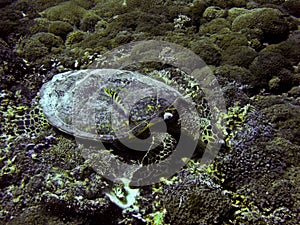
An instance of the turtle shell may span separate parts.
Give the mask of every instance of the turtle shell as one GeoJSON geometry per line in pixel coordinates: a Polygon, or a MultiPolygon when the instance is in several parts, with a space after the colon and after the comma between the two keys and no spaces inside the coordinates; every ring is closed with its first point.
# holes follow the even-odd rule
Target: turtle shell
{"type": "Polygon", "coordinates": [[[165,117],[170,117],[174,111],[173,103],[183,96],[174,88],[162,82],[139,73],[130,71],[113,69],[88,69],[86,70],[70,71],[55,75],[51,80],[43,85],[40,91],[41,98],[40,101],[44,113],[50,124],[67,133],[81,138],[88,139],[106,141],[112,141],[123,138],[128,138],[132,134],[137,136],[144,132],[156,118],[164,118],[164,113],[168,112],[165,117]]]}

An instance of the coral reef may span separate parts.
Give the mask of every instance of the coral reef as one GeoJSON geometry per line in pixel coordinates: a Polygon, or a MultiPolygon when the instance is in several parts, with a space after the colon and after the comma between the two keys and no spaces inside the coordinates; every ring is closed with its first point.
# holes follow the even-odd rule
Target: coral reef
{"type": "MultiPolygon", "coordinates": [[[[299,215],[300,111],[300,63],[299,0],[166,0],[125,0],[35,0],[1,0],[0,5],[0,159],[0,224],[7,224],[149,224],[299,224],[299,215]],[[224,141],[215,160],[210,165],[200,165],[201,152],[196,152],[192,159],[172,177],[162,178],[161,182],[152,186],[131,187],[125,182],[119,186],[100,176],[86,162],[74,138],[50,126],[45,119],[38,105],[40,87],[57,73],[88,68],[101,55],[113,48],[129,42],[149,39],[169,41],[188,48],[204,59],[212,70],[222,88],[228,112],[221,116],[225,119],[223,129],[224,141]]],[[[168,71],[168,65],[153,64],[142,65],[143,71],[168,71]]]]}
{"type": "Polygon", "coordinates": [[[268,8],[257,8],[259,9],[254,9],[246,12],[237,17],[233,20],[232,27],[233,31],[239,31],[245,28],[255,29],[256,28],[262,30],[264,34],[264,41],[271,43],[278,42],[285,40],[288,36],[289,32],[289,28],[288,24],[283,15],[279,10],[268,8]]]}

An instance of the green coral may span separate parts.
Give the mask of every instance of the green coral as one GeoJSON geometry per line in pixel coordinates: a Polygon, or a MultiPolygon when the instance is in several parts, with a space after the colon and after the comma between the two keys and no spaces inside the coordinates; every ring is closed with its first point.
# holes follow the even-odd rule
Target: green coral
{"type": "Polygon", "coordinates": [[[17,53],[22,56],[27,60],[33,62],[41,63],[42,64],[48,61],[47,56],[51,53],[53,53],[62,46],[63,42],[63,41],[60,37],[53,35],[55,34],[45,32],[41,32],[29,37],[24,39],[20,41],[20,42],[17,46],[17,53]]]}
{"type": "Polygon", "coordinates": [[[205,35],[210,34],[214,34],[226,29],[230,28],[231,25],[226,19],[222,18],[218,18],[211,20],[211,21],[200,26],[200,34],[205,35]]]}
{"type": "Polygon", "coordinates": [[[285,0],[284,2],[284,6],[288,9],[289,13],[297,17],[299,17],[300,15],[300,4],[298,0],[285,0]]]}
{"type": "Polygon", "coordinates": [[[60,38],[65,39],[69,32],[73,31],[73,27],[69,23],[61,21],[55,21],[51,23],[50,24],[48,30],[51,34],[52,33],[57,36],[62,37],[60,38]]]}
{"type": "Polygon", "coordinates": [[[253,48],[246,46],[231,46],[222,52],[222,64],[230,65],[234,65],[242,67],[249,68],[250,65],[254,59],[257,55],[257,53],[253,48]]]}
{"type": "Polygon", "coordinates": [[[228,109],[227,113],[222,116],[221,116],[223,121],[225,121],[224,127],[222,127],[223,132],[225,136],[225,141],[229,147],[230,146],[232,145],[232,140],[238,132],[242,130],[243,129],[243,125],[247,119],[247,115],[251,112],[253,112],[254,108],[251,104],[247,104],[242,107],[239,104],[239,102],[236,102],[234,106],[228,108],[228,109]]]}
{"type": "Polygon", "coordinates": [[[66,45],[69,46],[75,44],[79,44],[87,35],[86,33],[80,30],[76,30],[68,34],[66,41],[66,45]]]}
{"type": "Polygon", "coordinates": [[[176,176],[168,179],[156,186],[158,186],[152,194],[151,193],[152,198],[156,199],[154,204],[152,206],[152,212],[142,217],[151,222],[150,224],[155,224],[155,219],[163,224],[194,224],[196,220],[200,224],[211,224],[213,220],[216,221],[222,221],[228,210],[230,210],[228,196],[222,195],[221,193],[220,186],[205,172],[205,168],[198,163],[191,160],[187,167],[178,172],[176,176]],[[207,204],[211,205],[208,208],[207,204]]]}
{"type": "Polygon", "coordinates": [[[159,225],[163,224],[165,225],[169,225],[169,224],[164,222],[165,220],[165,216],[167,212],[167,210],[165,209],[160,210],[162,211],[157,211],[149,214],[145,219],[145,221],[146,221],[148,225],[159,225]]]}
{"type": "Polygon", "coordinates": [[[248,28],[253,29],[257,28],[263,31],[264,35],[264,41],[271,43],[278,42],[284,40],[288,37],[289,33],[289,26],[286,20],[283,15],[279,10],[268,8],[259,8],[257,9],[250,10],[239,16],[233,21],[232,26],[232,31],[239,31],[248,28]]]}
{"type": "Polygon", "coordinates": [[[272,79],[272,76],[277,75],[283,73],[283,77],[288,74],[282,72],[285,70],[291,70],[291,65],[289,61],[285,57],[278,53],[265,51],[264,52],[260,52],[250,65],[249,68],[252,73],[255,74],[255,79],[252,83],[254,87],[259,88],[266,88],[270,79],[272,79]]]}
{"type": "Polygon", "coordinates": [[[67,22],[73,25],[79,25],[81,19],[89,12],[84,8],[78,4],[78,1],[70,1],[64,2],[60,4],[47,9],[41,13],[41,15],[49,20],[56,21],[60,21],[67,22]]]}
{"type": "Polygon", "coordinates": [[[211,35],[209,39],[216,44],[219,48],[223,49],[227,49],[228,47],[235,46],[248,46],[249,44],[246,34],[244,34],[240,32],[233,32],[230,30],[228,30],[224,29],[219,32],[212,35],[211,35]]]}
{"type": "Polygon", "coordinates": [[[211,7],[207,7],[203,14],[203,18],[204,18],[209,21],[212,20],[217,19],[215,18],[220,18],[225,17],[226,13],[226,11],[225,10],[220,8],[216,6],[209,6],[211,7]]]}
{"type": "Polygon", "coordinates": [[[80,24],[80,29],[86,32],[94,32],[95,30],[96,25],[97,23],[100,19],[100,17],[99,16],[95,14],[90,13],[86,15],[85,15],[81,21],[80,24]]]}
{"type": "Polygon", "coordinates": [[[190,49],[197,54],[203,59],[206,64],[211,65],[219,65],[219,64],[221,60],[221,49],[215,44],[209,40],[207,39],[202,39],[200,40],[194,41],[190,43],[190,49]]]}

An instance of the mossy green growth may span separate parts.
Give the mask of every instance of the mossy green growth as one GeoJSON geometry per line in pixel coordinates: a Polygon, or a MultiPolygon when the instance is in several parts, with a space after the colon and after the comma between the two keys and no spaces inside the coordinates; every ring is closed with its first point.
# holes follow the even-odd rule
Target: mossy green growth
{"type": "Polygon", "coordinates": [[[225,49],[232,46],[248,46],[249,44],[248,40],[245,34],[244,34],[240,32],[233,32],[228,29],[229,30],[223,29],[218,32],[211,35],[209,39],[216,44],[222,49],[225,49]]]}
{"type": "Polygon", "coordinates": [[[258,54],[257,53],[253,48],[246,46],[231,46],[226,49],[226,50],[222,52],[222,64],[229,65],[233,65],[242,67],[247,68],[249,68],[250,65],[254,59],[258,54]]]}
{"type": "Polygon", "coordinates": [[[124,5],[125,5],[128,10],[130,11],[137,8],[142,11],[147,12],[155,12],[158,7],[163,7],[162,2],[161,0],[126,0],[124,5]]]}
{"type": "Polygon", "coordinates": [[[237,17],[234,20],[232,24],[232,31],[240,31],[246,28],[254,29],[256,28],[261,30],[264,34],[264,41],[271,43],[277,43],[287,38],[289,34],[289,26],[283,14],[278,10],[270,8],[257,8],[249,11],[237,17]]]}
{"type": "Polygon", "coordinates": [[[76,151],[76,144],[71,140],[61,136],[56,139],[57,143],[56,145],[51,146],[48,153],[56,159],[60,159],[53,163],[53,165],[61,169],[66,169],[64,170],[70,169],[76,164],[81,157],[80,152],[79,153],[77,149],[76,151]]]}
{"type": "Polygon", "coordinates": [[[198,55],[209,65],[219,65],[219,64],[221,60],[221,49],[215,44],[211,41],[207,39],[203,39],[195,41],[194,41],[190,43],[190,49],[196,53],[198,55]]]}
{"type": "Polygon", "coordinates": [[[63,39],[65,39],[68,33],[69,33],[74,30],[73,29],[72,25],[66,22],[60,21],[53,21],[49,26],[48,31],[53,34],[62,38],[63,39]]]}
{"type": "Polygon", "coordinates": [[[85,15],[81,21],[80,24],[80,29],[84,31],[93,32],[95,31],[95,28],[97,23],[101,18],[97,15],[92,13],[88,13],[90,14],[85,15]]]}
{"type": "Polygon", "coordinates": [[[63,41],[60,37],[53,35],[55,34],[44,32],[40,32],[28,38],[22,40],[18,43],[16,48],[16,52],[27,60],[30,61],[37,63],[43,64],[47,61],[47,57],[55,50],[57,54],[57,50],[63,45],[63,41]]]}
{"type": "Polygon", "coordinates": [[[126,12],[127,11],[126,6],[122,3],[124,3],[124,0],[116,0],[112,1],[102,0],[97,0],[97,2],[93,9],[97,15],[101,15],[101,17],[106,19],[111,20],[115,16],[120,15],[126,12]]]}
{"type": "Polygon", "coordinates": [[[85,15],[89,13],[86,9],[82,7],[82,3],[81,5],[80,2],[74,0],[65,2],[47,9],[41,13],[41,15],[49,20],[56,21],[62,21],[67,22],[74,25],[78,25],[80,21],[85,15]]]}
{"type": "Polygon", "coordinates": [[[206,35],[209,34],[213,34],[218,32],[225,28],[230,28],[231,25],[230,24],[226,19],[222,18],[216,18],[207,23],[200,26],[200,34],[206,35]]]}
{"type": "Polygon", "coordinates": [[[53,48],[54,47],[59,47],[63,43],[61,39],[53,34],[44,32],[43,32],[35,34],[31,38],[31,40],[35,40],[41,43],[46,47],[49,49],[53,48]]]}
{"type": "Polygon", "coordinates": [[[86,33],[80,30],[76,30],[72,32],[71,32],[67,35],[66,44],[66,46],[70,46],[74,44],[79,44],[82,40],[83,42],[84,38],[88,35],[86,33]]]}
{"type": "Polygon", "coordinates": [[[167,210],[163,208],[161,211],[157,211],[152,213],[148,215],[147,214],[147,218],[145,218],[145,222],[146,221],[148,225],[159,225],[163,224],[166,225],[170,225],[166,223],[164,223],[164,218],[166,214],[167,210]]]}
{"type": "Polygon", "coordinates": [[[235,102],[234,106],[228,108],[228,110],[226,114],[221,115],[222,119],[225,121],[225,125],[220,129],[222,129],[225,136],[225,141],[228,146],[232,146],[232,140],[239,131],[243,129],[243,125],[245,122],[249,113],[254,111],[254,107],[252,105],[248,104],[244,105],[245,106],[240,106],[239,102],[235,102]]]}

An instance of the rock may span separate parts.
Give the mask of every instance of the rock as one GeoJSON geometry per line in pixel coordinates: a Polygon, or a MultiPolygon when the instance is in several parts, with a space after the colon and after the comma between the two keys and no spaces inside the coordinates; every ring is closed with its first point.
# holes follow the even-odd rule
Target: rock
{"type": "Polygon", "coordinates": [[[60,21],[55,21],[51,23],[50,24],[48,30],[51,34],[52,33],[57,36],[62,37],[60,38],[65,39],[69,32],[73,31],[73,28],[69,23],[60,21]]]}
{"type": "Polygon", "coordinates": [[[79,25],[80,21],[88,12],[85,8],[81,7],[79,3],[77,2],[71,1],[67,1],[54,6],[49,8],[42,12],[41,11],[41,15],[49,20],[56,21],[60,20],[61,21],[67,22],[73,25],[79,25]]]}
{"type": "Polygon", "coordinates": [[[284,164],[281,164],[280,161],[285,150],[283,149],[278,149],[277,151],[267,150],[265,148],[268,143],[273,137],[273,131],[270,125],[267,124],[261,112],[255,111],[248,113],[246,119],[242,125],[242,127],[231,141],[231,150],[219,154],[216,160],[218,165],[217,167],[220,174],[222,174],[225,179],[224,185],[231,190],[235,190],[250,182],[249,181],[258,179],[267,173],[272,173],[273,176],[278,174],[278,172],[284,170],[284,164]]]}
{"type": "Polygon", "coordinates": [[[215,68],[214,70],[214,74],[219,77],[223,77],[227,79],[229,82],[233,82],[235,81],[242,84],[251,84],[255,78],[253,74],[247,69],[242,67],[237,66],[227,65],[226,64],[215,68]]]}
{"type": "Polygon", "coordinates": [[[85,38],[88,34],[82,31],[78,30],[74,31],[68,34],[67,37],[66,41],[66,45],[72,45],[78,43],[79,43],[85,39],[85,38]]]}
{"type": "Polygon", "coordinates": [[[98,15],[94,14],[89,14],[85,16],[80,22],[80,29],[86,32],[93,32],[95,31],[95,27],[97,23],[101,18],[98,15]]]}
{"type": "Polygon", "coordinates": [[[285,0],[256,0],[257,3],[262,4],[270,4],[279,5],[285,2],[285,0]]]}
{"type": "Polygon", "coordinates": [[[239,66],[243,67],[248,68],[254,59],[257,55],[258,54],[253,48],[245,46],[230,46],[222,52],[222,63],[220,64],[226,64],[239,66]]]}
{"type": "Polygon", "coordinates": [[[216,6],[211,6],[207,8],[206,9],[203,14],[203,18],[204,18],[209,21],[217,18],[221,18],[226,16],[226,10],[220,8],[216,6]]]}
{"type": "Polygon", "coordinates": [[[244,105],[248,104],[250,100],[249,98],[242,89],[240,85],[240,84],[235,83],[231,82],[232,83],[227,83],[222,90],[224,94],[224,96],[226,100],[226,107],[233,107],[236,102],[238,102],[242,105],[244,105]]]}
{"type": "Polygon", "coordinates": [[[255,1],[251,0],[247,2],[246,7],[248,9],[250,9],[259,8],[259,4],[255,1]]]}
{"type": "Polygon", "coordinates": [[[226,19],[230,21],[231,22],[237,17],[245,13],[247,13],[248,10],[244,8],[239,8],[233,7],[235,8],[230,8],[228,11],[228,15],[226,19]]]}
{"type": "Polygon", "coordinates": [[[194,41],[190,43],[190,49],[200,56],[204,61],[206,64],[211,65],[219,65],[219,64],[221,60],[221,49],[215,44],[205,39],[201,39],[203,40],[194,41]]]}
{"type": "Polygon", "coordinates": [[[275,93],[279,91],[280,87],[280,85],[281,81],[279,77],[276,76],[274,77],[270,80],[269,81],[268,83],[270,91],[273,93],[275,93]]]}
{"type": "Polygon", "coordinates": [[[239,32],[231,32],[230,30],[226,30],[224,29],[219,32],[210,36],[209,39],[216,44],[222,49],[226,49],[231,46],[248,46],[248,41],[247,36],[239,32]]]}
{"type": "Polygon", "coordinates": [[[153,13],[158,8],[162,8],[163,6],[159,0],[126,0],[126,6],[130,12],[131,11],[137,9],[138,9],[144,12],[149,12],[153,13]]]}
{"type": "Polygon", "coordinates": [[[23,57],[31,63],[34,64],[34,63],[42,65],[46,68],[50,70],[51,66],[53,62],[51,60],[51,54],[55,54],[55,55],[61,50],[60,48],[63,44],[63,40],[59,37],[54,35],[54,34],[46,32],[42,32],[35,34],[29,38],[25,39],[23,39],[17,49],[18,54],[23,57]]]}
{"type": "Polygon", "coordinates": [[[158,194],[158,198],[162,202],[162,206],[167,209],[166,222],[169,224],[185,224],[189,225],[196,224],[214,224],[223,221],[231,209],[229,196],[223,195],[221,187],[217,184],[203,171],[200,174],[201,168],[196,162],[191,168],[183,170],[178,173],[178,181],[172,182],[162,187],[162,193],[158,194]],[[198,172],[189,172],[193,169],[198,172]]]}
{"type": "Polygon", "coordinates": [[[288,60],[280,54],[271,52],[262,52],[255,58],[249,67],[250,71],[254,74],[255,79],[252,84],[254,88],[258,90],[261,88],[267,88],[269,80],[275,75],[279,74],[283,69],[291,69],[291,66],[288,60]]]}
{"type": "Polygon", "coordinates": [[[207,3],[207,4],[220,7],[222,8],[237,7],[243,7],[245,6],[247,1],[243,0],[226,0],[228,1],[220,0],[208,0],[207,3]]]}
{"type": "Polygon", "coordinates": [[[29,29],[33,22],[33,21],[28,20],[28,18],[23,18],[22,12],[12,7],[8,7],[6,8],[1,8],[0,17],[1,18],[0,23],[0,28],[1,32],[0,34],[0,38],[7,39],[9,35],[18,33],[20,35],[24,36],[28,33],[29,29]]]}
{"type": "Polygon", "coordinates": [[[11,4],[14,0],[3,0],[2,2],[1,0],[0,6],[1,8],[6,7],[6,6],[11,4]]]}
{"type": "Polygon", "coordinates": [[[265,114],[267,118],[269,118],[281,135],[281,136],[294,143],[299,145],[300,141],[300,119],[299,117],[300,113],[300,109],[299,105],[292,104],[291,102],[285,101],[282,103],[278,104],[274,104],[267,108],[262,109],[261,112],[265,114]]]}
{"type": "Polygon", "coordinates": [[[300,56],[299,51],[300,53],[300,35],[297,34],[300,34],[300,33],[294,32],[288,39],[277,44],[273,44],[269,45],[264,49],[260,52],[270,52],[279,53],[290,61],[292,65],[297,65],[297,64],[300,60],[300,56]]]}
{"type": "Polygon", "coordinates": [[[294,98],[299,98],[300,96],[300,86],[295,86],[297,87],[293,87],[290,91],[289,89],[288,94],[290,96],[296,97],[294,98]]]}
{"type": "MultiPolygon", "coordinates": [[[[233,222],[236,224],[278,224],[278,220],[282,224],[294,224],[298,219],[298,204],[299,182],[299,167],[293,167],[280,174],[280,178],[275,179],[265,174],[262,178],[254,180],[239,189],[237,192],[241,196],[247,196],[247,201],[251,202],[251,206],[246,212],[252,215],[248,217],[243,216],[243,203],[237,206],[238,210],[235,219],[238,220],[233,222]]],[[[280,147],[290,149],[290,143],[283,139],[278,138],[272,142],[278,149],[278,142],[282,142],[280,147]]]]}
{"type": "Polygon", "coordinates": [[[213,34],[218,32],[225,28],[230,28],[230,23],[226,20],[223,18],[218,18],[211,20],[211,21],[200,26],[200,35],[204,35],[213,34]]]}
{"type": "Polygon", "coordinates": [[[237,17],[234,20],[232,24],[232,31],[240,31],[246,28],[254,29],[257,28],[263,31],[264,37],[263,41],[270,43],[277,43],[284,40],[288,37],[289,33],[289,27],[288,23],[285,19],[283,14],[279,10],[268,8],[260,8],[256,9],[253,9],[237,17]]]}
{"type": "Polygon", "coordinates": [[[206,5],[204,1],[202,0],[195,0],[197,1],[193,1],[192,5],[190,7],[190,13],[192,21],[191,20],[192,25],[197,26],[201,25],[200,24],[200,20],[202,16],[204,11],[205,11],[206,5]]]}
{"type": "Polygon", "coordinates": [[[300,15],[300,1],[298,0],[285,0],[283,5],[287,8],[289,13],[297,17],[299,17],[300,15]]]}

